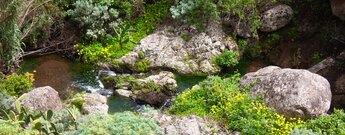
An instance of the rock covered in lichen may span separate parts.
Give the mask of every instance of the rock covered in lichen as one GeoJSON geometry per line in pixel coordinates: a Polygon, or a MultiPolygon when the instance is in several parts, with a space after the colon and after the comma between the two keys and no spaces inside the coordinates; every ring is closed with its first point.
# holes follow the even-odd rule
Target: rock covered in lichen
{"type": "Polygon", "coordinates": [[[132,91],[133,89],[133,93],[132,97],[137,100],[143,101],[152,105],[158,106],[162,106],[169,99],[177,93],[177,83],[175,79],[174,80],[175,77],[173,73],[165,71],[162,71],[157,74],[149,76],[143,79],[136,79],[133,84],[132,91]]]}
{"type": "Polygon", "coordinates": [[[107,99],[106,97],[101,95],[97,93],[88,93],[84,95],[84,102],[82,106],[82,112],[87,114],[104,113],[108,113],[109,106],[107,104],[107,99]]]}
{"type": "Polygon", "coordinates": [[[40,87],[36,88],[30,92],[25,94],[22,97],[24,98],[20,101],[23,105],[24,106],[29,107],[30,110],[47,111],[49,110],[58,111],[62,108],[62,103],[57,91],[51,87],[50,86],[46,86],[44,87],[40,87]]]}
{"type": "MultiPolygon", "coordinates": [[[[124,71],[128,70],[135,71],[145,71],[145,69],[160,68],[166,68],[174,70],[182,74],[208,74],[220,72],[220,68],[211,62],[213,57],[222,53],[225,49],[233,50],[238,47],[235,42],[223,32],[221,25],[217,21],[209,24],[205,31],[200,33],[185,33],[184,35],[171,33],[168,28],[161,30],[149,35],[141,40],[139,45],[132,52],[125,56],[115,61],[114,68],[118,71],[124,71]],[[182,37],[189,34],[188,39],[182,37]]],[[[179,27],[175,29],[183,29],[179,27]]]]}
{"type": "Polygon", "coordinates": [[[293,11],[291,7],[287,5],[282,4],[280,5],[274,6],[274,7],[262,13],[260,21],[261,21],[261,25],[260,30],[266,32],[271,32],[279,29],[285,26],[292,20],[293,16],[293,11]]]}
{"type": "Polygon", "coordinates": [[[312,73],[307,70],[297,69],[290,69],[286,68],[282,69],[278,67],[274,66],[270,66],[261,69],[256,72],[246,74],[245,76],[241,78],[241,84],[247,86],[254,83],[251,93],[255,96],[260,96],[262,95],[267,106],[273,108],[277,112],[284,115],[288,118],[292,117],[309,118],[314,118],[317,116],[324,114],[329,110],[332,96],[329,83],[326,79],[319,75],[312,73]]]}

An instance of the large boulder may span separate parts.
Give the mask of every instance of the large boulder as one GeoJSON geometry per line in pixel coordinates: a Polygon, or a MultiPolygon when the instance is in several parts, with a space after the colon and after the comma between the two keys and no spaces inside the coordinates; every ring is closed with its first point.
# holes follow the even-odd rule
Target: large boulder
{"type": "Polygon", "coordinates": [[[343,0],[330,0],[331,4],[331,6],[333,14],[342,20],[344,20],[345,22],[345,1],[343,0]]]}
{"type": "Polygon", "coordinates": [[[23,106],[29,107],[29,110],[47,111],[48,110],[59,111],[62,107],[62,103],[60,98],[58,92],[51,87],[49,86],[44,86],[46,87],[42,87],[36,88],[30,92],[22,96],[25,98],[20,101],[21,102],[23,106]]]}
{"type": "Polygon", "coordinates": [[[284,115],[288,118],[294,117],[307,118],[313,118],[317,116],[325,113],[329,110],[331,102],[332,95],[329,82],[323,77],[305,70],[297,69],[284,69],[274,66],[270,66],[261,69],[256,72],[246,74],[245,76],[241,78],[241,84],[245,86],[254,85],[251,92],[255,96],[263,96],[266,105],[272,108],[277,112],[284,115]]]}
{"type": "Polygon", "coordinates": [[[137,100],[143,101],[149,104],[156,106],[161,106],[165,104],[168,99],[169,99],[177,93],[177,83],[175,79],[174,80],[175,77],[173,73],[165,71],[163,71],[159,73],[154,75],[148,76],[147,78],[141,79],[136,79],[134,82],[132,89],[133,93],[132,97],[137,100]]]}
{"type": "Polygon", "coordinates": [[[84,97],[84,102],[82,106],[82,112],[86,114],[104,113],[107,114],[108,112],[109,106],[107,104],[107,99],[106,97],[101,95],[97,93],[87,93],[84,97]]]}
{"type": "MultiPolygon", "coordinates": [[[[189,33],[181,34],[169,32],[171,31],[168,27],[162,30],[160,30],[146,37],[141,40],[139,45],[129,54],[119,59],[114,63],[118,63],[113,67],[118,71],[123,71],[123,68],[128,68],[132,71],[135,71],[137,67],[144,64],[138,64],[138,62],[145,62],[148,68],[160,68],[171,69],[183,74],[207,74],[219,72],[221,69],[211,62],[211,59],[215,56],[220,54],[226,49],[234,50],[237,46],[235,42],[223,32],[222,27],[219,22],[213,22],[206,28],[205,32],[197,33],[189,33]]],[[[173,29],[183,29],[178,27],[173,29]]]]}
{"type": "Polygon", "coordinates": [[[261,25],[260,30],[264,32],[271,32],[279,29],[285,26],[292,20],[293,16],[293,11],[291,7],[287,5],[282,4],[280,5],[274,6],[274,7],[262,13],[260,21],[261,21],[261,25]]]}

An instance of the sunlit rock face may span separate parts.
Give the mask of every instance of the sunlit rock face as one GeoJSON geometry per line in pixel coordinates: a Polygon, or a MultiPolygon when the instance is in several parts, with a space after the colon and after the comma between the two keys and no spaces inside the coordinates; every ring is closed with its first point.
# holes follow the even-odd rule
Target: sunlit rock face
{"type": "Polygon", "coordinates": [[[274,66],[270,66],[261,69],[256,72],[249,73],[241,78],[241,85],[248,86],[254,83],[254,85],[251,89],[251,93],[255,96],[263,96],[266,105],[272,108],[277,112],[287,117],[314,118],[320,115],[325,113],[329,110],[331,102],[332,95],[329,82],[326,79],[319,75],[312,73],[307,70],[295,69],[284,68],[284,69],[274,66]]]}
{"type": "Polygon", "coordinates": [[[170,69],[182,74],[209,74],[216,73],[220,71],[219,67],[212,63],[212,58],[215,56],[220,54],[227,49],[232,50],[236,50],[237,46],[236,42],[229,37],[223,32],[222,27],[219,22],[214,22],[209,24],[204,32],[190,32],[190,30],[181,34],[180,29],[194,29],[190,27],[184,27],[170,28],[177,33],[170,32],[168,25],[165,29],[157,31],[154,33],[149,35],[141,40],[139,45],[128,55],[123,57],[118,60],[119,65],[126,65],[117,68],[129,68],[133,71],[136,63],[141,60],[147,60],[149,64],[149,68],[163,68],[170,69]]]}

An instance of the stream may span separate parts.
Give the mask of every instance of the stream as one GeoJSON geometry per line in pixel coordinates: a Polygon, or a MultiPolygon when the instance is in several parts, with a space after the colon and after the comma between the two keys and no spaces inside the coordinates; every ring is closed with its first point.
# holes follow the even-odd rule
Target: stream
{"type": "MultiPolygon", "coordinates": [[[[24,58],[24,60],[19,71],[19,73],[29,72],[34,74],[34,79],[35,79],[33,83],[35,87],[50,86],[59,92],[60,99],[66,100],[71,97],[75,94],[79,92],[85,91],[90,92],[97,92],[103,95],[109,95],[108,97],[109,113],[121,112],[126,111],[133,111],[137,110],[139,105],[133,100],[129,98],[119,96],[115,96],[112,94],[113,90],[108,90],[103,88],[103,84],[97,79],[100,74],[116,75],[117,74],[111,71],[99,70],[92,65],[77,62],[73,62],[59,56],[55,54],[51,55],[36,57],[24,58]]],[[[206,78],[207,77],[200,77],[176,75],[176,79],[180,93],[184,90],[193,86],[206,78]]]]}

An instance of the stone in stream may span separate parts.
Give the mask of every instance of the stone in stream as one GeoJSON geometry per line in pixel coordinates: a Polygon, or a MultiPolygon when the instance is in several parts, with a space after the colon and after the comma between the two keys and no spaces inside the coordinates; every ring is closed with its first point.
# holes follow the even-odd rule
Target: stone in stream
{"type": "Polygon", "coordinates": [[[132,97],[137,100],[143,101],[149,104],[156,106],[161,106],[165,104],[165,102],[177,93],[177,83],[175,79],[174,80],[175,77],[173,73],[165,71],[162,71],[158,74],[152,75],[146,78],[142,79],[138,79],[134,80],[133,86],[132,89],[133,93],[132,97]]]}
{"type": "Polygon", "coordinates": [[[131,96],[133,92],[128,90],[122,89],[118,89],[114,91],[116,92],[115,93],[120,96],[129,97],[131,96]]]}
{"type": "Polygon", "coordinates": [[[245,86],[249,86],[251,83],[255,83],[251,90],[252,95],[257,96],[262,95],[267,106],[273,108],[277,112],[284,115],[288,118],[294,117],[307,118],[314,118],[317,116],[324,114],[329,110],[331,102],[332,95],[329,82],[326,79],[319,75],[312,73],[307,70],[297,69],[280,68],[275,66],[269,66],[259,70],[256,72],[249,73],[242,77],[240,83],[245,86]]]}
{"type": "Polygon", "coordinates": [[[260,30],[264,32],[271,32],[279,29],[285,26],[292,20],[293,16],[293,11],[291,7],[287,5],[282,4],[280,5],[274,6],[274,7],[262,13],[260,21],[261,21],[261,25],[260,30]]]}
{"type": "Polygon", "coordinates": [[[84,102],[82,106],[82,112],[87,114],[102,113],[108,113],[109,106],[107,104],[107,99],[106,97],[101,95],[97,93],[87,93],[84,97],[84,102]]]}
{"type": "Polygon", "coordinates": [[[113,67],[116,71],[128,71],[126,70],[141,72],[136,69],[151,69],[153,68],[170,69],[182,74],[208,74],[220,72],[220,68],[211,62],[213,57],[220,54],[227,49],[236,51],[237,45],[235,41],[223,32],[221,24],[217,22],[212,22],[206,28],[205,32],[198,33],[186,32],[181,34],[181,31],[186,31],[183,29],[194,29],[190,27],[177,27],[172,29],[178,31],[175,33],[171,32],[171,31],[168,26],[163,30],[161,30],[149,35],[141,40],[139,45],[129,54],[119,59],[115,60],[113,67]],[[188,39],[182,38],[186,36],[190,37],[188,39]]]}
{"type": "Polygon", "coordinates": [[[23,106],[29,107],[29,108],[31,111],[36,110],[41,111],[45,111],[49,110],[58,111],[62,108],[62,103],[60,98],[58,92],[51,87],[49,86],[44,86],[46,87],[42,87],[36,88],[28,93],[24,94],[26,95],[21,96],[25,98],[20,101],[21,102],[23,106]]]}

